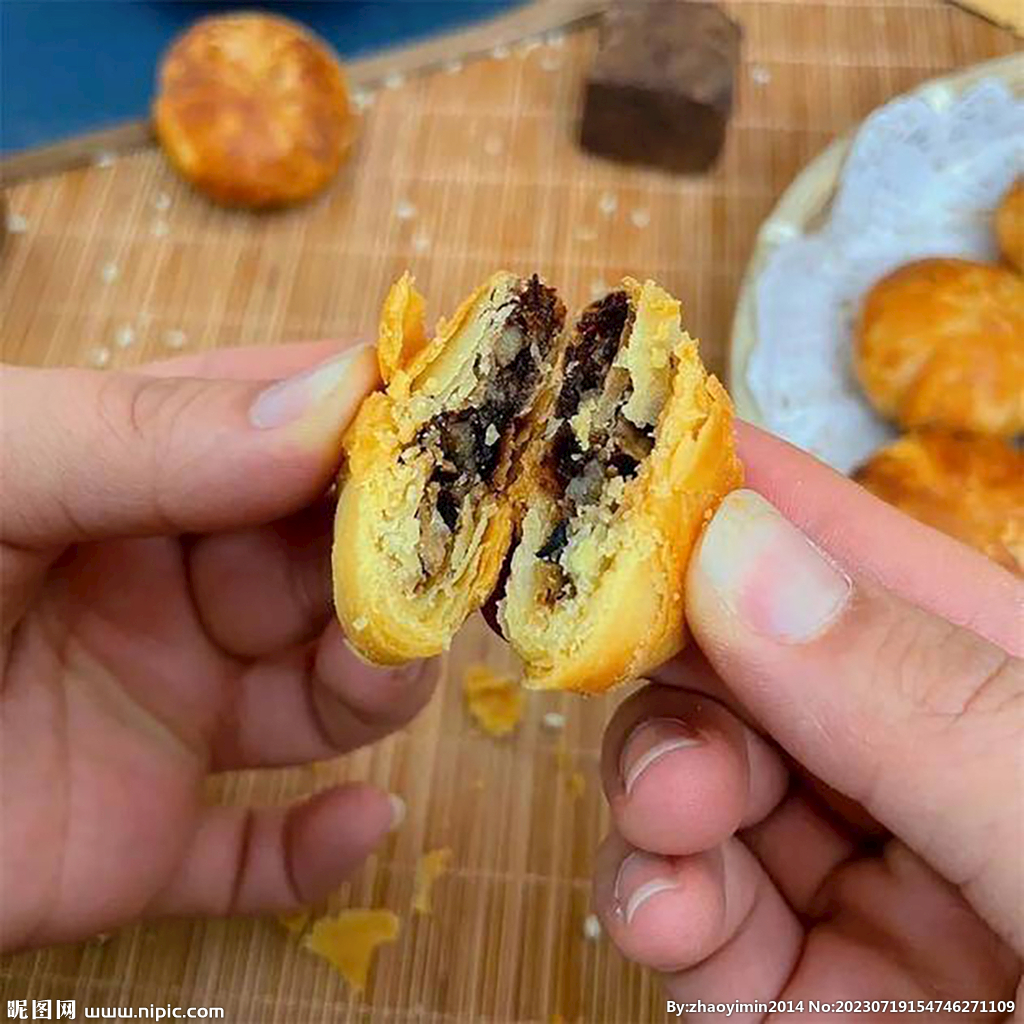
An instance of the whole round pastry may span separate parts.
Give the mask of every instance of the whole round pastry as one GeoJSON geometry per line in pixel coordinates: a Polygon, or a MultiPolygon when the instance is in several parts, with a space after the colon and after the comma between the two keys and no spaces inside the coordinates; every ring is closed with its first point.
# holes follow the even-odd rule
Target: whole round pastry
{"type": "Polygon", "coordinates": [[[1024,453],[998,438],[958,436],[938,431],[924,431],[904,436],[876,453],[854,476],[870,492],[919,520],[965,542],[1014,571],[1024,574],[1024,453]]]}
{"type": "Polygon", "coordinates": [[[1024,273],[1024,175],[1017,179],[1004,196],[997,209],[995,221],[996,232],[1001,252],[1005,259],[1020,272],[1024,273]]]}
{"type": "Polygon", "coordinates": [[[174,43],[164,57],[159,73],[159,90],[153,109],[156,131],[169,158],[181,174],[212,199],[230,206],[267,207],[299,202],[321,190],[336,173],[354,137],[354,124],[341,65],[329,48],[301,26],[282,18],[252,12],[200,20],[174,43]]]}
{"type": "Polygon", "coordinates": [[[903,266],[874,285],[865,298],[856,334],[853,367],[869,399],[882,415],[907,429],[930,427],[1011,437],[1024,430],[1024,278],[1005,268],[958,259],[928,259],[903,266]]]}

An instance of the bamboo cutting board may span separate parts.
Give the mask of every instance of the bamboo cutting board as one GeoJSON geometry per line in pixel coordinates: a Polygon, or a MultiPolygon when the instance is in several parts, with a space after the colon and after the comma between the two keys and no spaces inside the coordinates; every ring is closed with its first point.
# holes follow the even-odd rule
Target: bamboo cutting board
{"type": "MultiPolygon", "coordinates": [[[[887,98],[945,70],[1014,51],[1014,37],[955,8],[926,0],[749,0],[725,5],[745,28],[745,62],[725,156],[713,174],[689,180],[597,162],[580,153],[572,140],[581,80],[596,43],[591,28],[403,81],[362,97],[365,121],[358,153],[328,194],[302,209],[261,217],[213,209],[176,179],[158,153],[148,150],[9,190],[13,230],[0,257],[3,358],[20,363],[127,367],[183,349],[372,335],[385,288],[406,267],[413,269],[434,313],[444,312],[497,266],[548,276],[574,304],[626,274],[654,277],[683,299],[689,328],[701,337],[707,362],[721,374],[738,281],[760,222],[802,164],[887,98]]],[[[365,778],[405,796],[410,810],[404,826],[339,895],[339,905],[387,906],[404,917],[401,937],[379,953],[366,995],[353,999],[340,978],[272,920],[186,921],[136,926],[105,939],[0,960],[0,1004],[5,999],[73,998],[83,1005],[221,1006],[228,1021],[310,1024],[320,1021],[447,1022],[646,1022],[666,1019],[656,977],[625,964],[604,938],[584,937],[593,853],[607,823],[596,770],[602,728],[621,696],[586,701],[559,695],[528,695],[525,719],[512,739],[495,740],[478,733],[464,714],[459,687],[465,664],[483,658],[507,665],[507,654],[475,623],[455,644],[434,702],[408,731],[352,757],[307,768],[231,776],[219,788],[226,801],[294,799],[341,778],[365,778]],[[436,885],[433,917],[410,917],[414,865],[423,850],[451,846],[453,870],[436,885]],[[540,718],[550,709],[565,713],[565,733],[545,731],[540,718]],[[578,795],[566,782],[575,769],[584,773],[585,791],[578,795]]]]}

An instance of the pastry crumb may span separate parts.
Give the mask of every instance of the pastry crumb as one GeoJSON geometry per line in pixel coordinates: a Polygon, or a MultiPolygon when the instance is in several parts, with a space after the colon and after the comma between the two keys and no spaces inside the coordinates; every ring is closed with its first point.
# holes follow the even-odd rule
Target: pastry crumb
{"type": "Polygon", "coordinates": [[[7,217],[6,225],[8,233],[15,234],[21,234],[26,232],[28,227],[27,219],[22,215],[14,212],[10,212],[7,217]]]}
{"type": "Polygon", "coordinates": [[[400,200],[397,204],[395,210],[395,216],[400,220],[409,220],[416,216],[416,208],[414,204],[407,200],[400,200]]]}
{"type": "Polygon", "coordinates": [[[650,210],[643,208],[638,208],[633,210],[630,216],[631,221],[634,226],[639,229],[646,228],[650,223],[651,219],[650,210]]]}
{"type": "Polygon", "coordinates": [[[610,216],[617,210],[618,204],[617,196],[613,192],[607,191],[602,194],[598,202],[598,207],[601,213],[606,216],[610,216]]]}
{"type": "Polygon", "coordinates": [[[510,734],[520,722],[523,709],[522,693],[515,680],[509,676],[500,675],[484,663],[467,667],[463,680],[463,690],[468,711],[482,729],[492,736],[501,737],[510,734]]]}
{"type": "Polygon", "coordinates": [[[463,68],[463,61],[458,59],[454,59],[446,62],[444,66],[444,69],[447,74],[453,75],[459,73],[463,68]]]}
{"type": "Polygon", "coordinates": [[[340,973],[355,991],[362,992],[365,988],[373,956],[379,945],[395,941],[400,931],[400,920],[392,911],[376,909],[347,909],[332,917],[324,917],[315,922],[303,943],[306,948],[325,959],[340,973]]]}
{"type": "Polygon", "coordinates": [[[400,72],[394,72],[385,77],[384,83],[385,87],[390,90],[394,90],[399,88],[405,84],[405,76],[400,72]]]}
{"type": "Polygon", "coordinates": [[[412,246],[414,251],[420,253],[426,252],[430,247],[431,241],[429,236],[422,232],[415,234],[412,240],[412,246]]]}
{"type": "Polygon", "coordinates": [[[153,204],[155,209],[162,212],[168,210],[171,205],[171,197],[167,192],[161,191],[154,197],[153,204]]]}
{"type": "Polygon", "coordinates": [[[581,771],[573,771],[566,782],[567,788],[571,797],[574,799],[582,798],[586,790],[586,782],[585,777],[581,771]]]}
{"type": "Polygon", "coordinates": [[[758,85],[767,85],[771,80],[771,73],[765,66],[758,64],[754,64],[751,69],[751,77],[754,83],[758,85]]]}
{"type": "Polygon", "coordinates": [[[299,935],[305,930],[310,920],[311,913],[307,908],[303,908],[297,911],[285,913],[276,915],[276,919],[280,925],[293,934],[299,935]]]}
{"type": "Polygon", "coordinates": [[[510,54],[510,48],[506,45],[500,44],[495,46],[494,46],[490,52],[492,58],[500,60],[506,59],[510,54]]]}
{"type": "Polygon", "coordinates": [[[128,348],[135,342],[135,331],[131,324],[124,324],[118,328],[115,334],[115,343],[120,348],[128,348]]]}
{"type": "Polygon", "coordinates": [[[445,847],[426,852],[420,858],[416,866],[412,907],[414,912],[425,915],[430,915],[432,907],[432,892],[435,882],[449,870],[452,857],[452,849],[445,847]]]}
{"type": "Polygon", "coordinates": [[[180,349],[184,347],[186,343],[186,337],[185,332],[179,329],[170,329],[165,332],[164,337],[164,342],[167,347],[173,349],[180,349]]]}
{"type": "Polygon", "coordinates": [[[115,157],[113,153],[106,151],[98,152],[92,162],[94,167],[103,168],[110,168],[115,162],[115,157]]]}
{"type": "Polygon", "coordinates": [[[116,263],[109,261],[102,266],[101,271],[101,278],[104,283],[112,283],[119,277],[119,269],[116,263]]]}
{"type": "Polygon", "coordinates": [[[110,349],[104,346],[99,346],[90,351],[88,357],[88,361],[93,367],[100,368],[104,368],[109,364],[111,357],[110,349]]]}
{"type": "Polygon", "coordinates": [[[566,722],[566,718],[564,714],[554,711],[549,711],[543,715],[542,722],[543,726],[552,731],[560,731],[565,728],[566,722]]]}
{"type": "Polygon", "coordinates": [[[586,916],[583,923],[583,933],[585,938],[591,941],[595,941],[601,937],[602,929],[598,917],[592,913],[586,916]]]}

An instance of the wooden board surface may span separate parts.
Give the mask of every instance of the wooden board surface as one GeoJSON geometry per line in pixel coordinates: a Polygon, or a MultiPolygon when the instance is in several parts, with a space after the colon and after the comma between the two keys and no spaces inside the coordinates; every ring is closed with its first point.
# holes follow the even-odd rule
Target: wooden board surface
{"type": "MultiPolygon", "coordinates": [[[[592,29],[383,89],[367,110],[359,152],[329,193],[305,208],[259,218],[213,209],[177,180],[157,152],[150,151],[9,190],[16,228],[0,258],[3,358],[20,363],[129,367],[183,348],[371,336],[387,283],[410,266],[437,314],[446,310],[495,267],[542,272],[575,304],[625,273],[655,277],[684,300],[689,327],[702,338],[706,360],[721,374],[738,281],[761,220],[801,165],[888,97],[940,72],[1015,50],[1014,37],[958,9],[927,0],[750,0],[726,5],[745,28],[745,60],[726,155],[713,174],[689,180],[604,164],[581,155],[572,141],[581,77],[596,44],[592,29]]],[[[593,853],[607,822],[596,773],[602,727],[617,702],[532,694],[522,726],[510,741],[483,738],[465,718],[458,686],[464,665],[483,656],[507,664],[507,654],[476,623],[457,640],[435,701],[409,730],[352,758],[291,771],[233,776],[223,784],[224,799],[274,801],[300,796],[337,779],[363,777],[404,795],[411,811],[401,830],[338,897],[343,904],[389,906],[404,917],[402,938],[379,955],[368,993],[354,1000],[330,968],[308,955],[274,921],[174,922],[130,928],[105,940],[0,959],[0,1003],[7,998],[74,998],[81,1005],[223,1006],[227,1021],[546,1022],[552,1019],[622,1024],[666,1019],[656,977],[626,965],[606,941],[583,938],[593,853]],[[453,871],[436,888],[436,914],[430,919],[409,917],[413,867],[421,851],[446,844],[454,849],[453,871]],[[558,765],[557,737],[541,727],[547,709],[566,714],[565,748],[588,782],[583,797],[573,798],[558,765]]]]}

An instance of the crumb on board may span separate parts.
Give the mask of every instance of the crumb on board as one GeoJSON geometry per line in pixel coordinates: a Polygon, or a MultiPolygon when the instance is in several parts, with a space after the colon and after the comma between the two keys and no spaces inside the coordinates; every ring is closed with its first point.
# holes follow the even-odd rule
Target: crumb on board
{"type": "Polygon", "coordinates": [[[414,204],[407,200],[403,199],[396,204],[395,211],[395,216],[400,220],[409,220],[416,216],[416,208],[414,204]]]}
{"type": "Polygon", "coordinates": [[[549,711],[544,714],[542,718],[542,723],[545,728],[551,731],[556,732],[563,730],[566,725],[566,716],[560,712],[554,711],[549,711]]]}
{"type": "Polygon", "coordinates": [[[306,928],[310,920],[311,912],[304,908],[299,910],[291,912],[278,914],[276,918],[279,924],[292,934],[301,934],[306,928]]]}
{"type": "Polygon", "coordinates": [[[179,329],[170,329],[164,332],[164,342],[167,347],[171,349],[178,350],[184,347],[187,341],[187,337],[184,331],[179,329]]]}
{"type": "Polygon", "coordinates": [[[591,941],[595,941],[601,937],[602,929],[598,917],[592,913],[586,916],[583,923],[583,933],[585,938],[591,941]]]}
{"type": "Polygon", "coordinates": [[[119,326],[115,333],[115,342],[119,348],[128,348],[135,342],[135,331],[132,325],[128,324],[119,326]]]}
{"type": "Polygon", "coordinates": [[[633,210],[630,216],[630,220],[634,227],[641,229],[646,227],[650,224],[651,218],[650,211],[645,208],[638,208],[633,210]]]}
{"type": "Polygon", "coordinates": [[[412,906],[414,912],[425,915],[431,914],[432,906],[432,892],[435,882],[450,869],[452,850],[447,847],[426,851],[419,859],[416,865],[412,906]]]}
{"type": "Polygon", "coordinates": [[[365,988],[373,956],[379,945],[395,941],[400,931],[400,920],[392,911],[377,909],[346,909],[336,915],[322,918],[315,922],[303,943],[306,948],[325,959],[340,973],[355,991],[362,992],[365,988]]]}
{"type": "Polygon", "coordinates": [[[392,90],[398,89],[404,85],[406,80],[404,74],[396,71],[389,74],[385,77],[384,82],[385,88],[392,90]]]}
{"type": "Polygon", "coordinates": [[[89,364],[96,368],[104,368],[110,363],[111,355],[109,348],[101,345],[90,350],[87,357],[89,364]]]}
{"type": "Polygon", "coordinates": [[[170,229],[167,221],[161,219],[154,222],[151,227],[151,232],[152,236],[157,238],[164,237],[168,234],[170,229]]]}
{"type": "Polygon", "coordinates": [[[9,212],[7,216],[6,227],[8,232],[12,234],[17,234],[26,233],[28,226],[27,219],[21,214],[14,212],[9,212]]]}
{"type": "Polygon", "coordinates": [[[507,675],[500,675],[483,663],[468,666],[462,681],[467,710],[483,730],[492,736],[499,737],[507,735],[513,731],[521,719],[523,710],[523,698],[521,690],[514,679],[507,675]]]}
{"type": "Polygon", "coordinates": [[[610,216],[617,210],[618,204],[618,199],[614,192],[606,191],[600,197],[598,201],[598,208],[600,212],[606,216],[610,216]]]}
{"type": "Polygon", "coordinates": [[[112,261],[108,261],[101,267],[101,280],[105,283],[113,283],[119,277],[119,269],[116,263],[112,261]]]}
{"type": "Polygon", "coordinates": [[[586,788],[586,782],[584,774],[578,770],[571,773],[566,782],[567,788],[572,799],[579,799],[585,794],[586,788]]]}
{"type": "Polygon", "coordinates": [[[444,65],[444,69],[447,74],[453,75],[459,73],[463,68],[463,61],[459,59],[453,59],[448,61],[444,65]]]}

